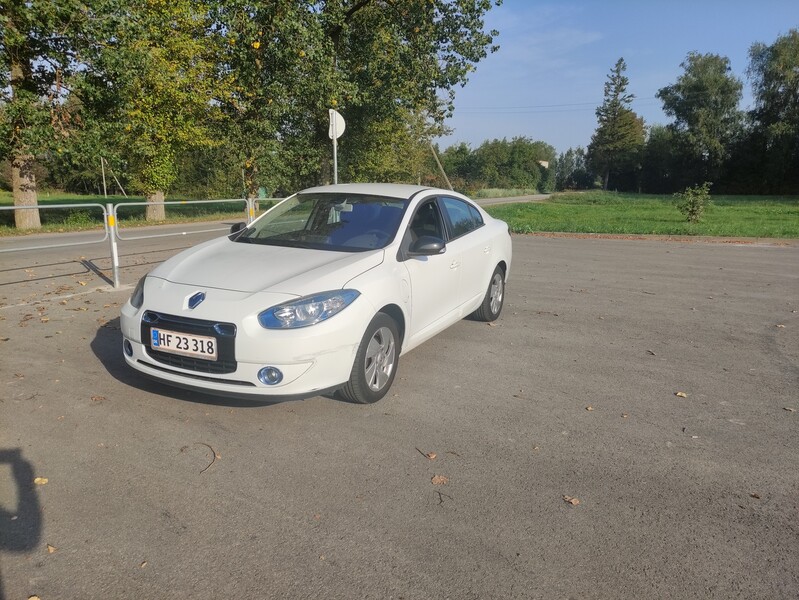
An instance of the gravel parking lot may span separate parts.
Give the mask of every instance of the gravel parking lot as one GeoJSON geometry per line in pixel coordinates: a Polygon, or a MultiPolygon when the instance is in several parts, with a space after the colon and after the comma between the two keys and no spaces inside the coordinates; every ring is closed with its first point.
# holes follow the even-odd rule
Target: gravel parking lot
{"type": "MultiPolygon", "coordinates": [[[[376,405],[358,406],[325,397],[269,405],[232,401],[170,389],[140,378],[123,364],[117,316],[131,289],[109,289],[99,277],[68,258],[21,265],[0,254],[0,563],[0,598],[223,598],[797,598],[799,590],[799,246],[515,236],[513,268],[504,313],[494,327],[466,319],[403,358],[390,395],[376,405]]],[[[127,256],[122,280],[130,284],[164,255],[127,256]]]]}

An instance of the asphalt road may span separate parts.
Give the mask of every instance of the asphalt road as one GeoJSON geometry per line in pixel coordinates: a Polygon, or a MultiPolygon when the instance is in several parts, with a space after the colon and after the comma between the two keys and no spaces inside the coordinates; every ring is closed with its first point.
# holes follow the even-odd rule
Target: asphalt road
{"type": "Polygon", "coordinates": [[[515,236],[514,263],[504,312],[495,327],[466,319],[403,358],[392,392],[375,406],[357,406],[324,397],[269,406],[231,402],[161,387],[130,372],[121,357],[117,315],[138,276],[172,252],[153,241],[146,255],[122,245],[124,290],[113,290],[69,251],[15,254],[0,257],[0,598],[247,598],[748,598],[779,599],[799,596],[799,247],[515,236]]]}

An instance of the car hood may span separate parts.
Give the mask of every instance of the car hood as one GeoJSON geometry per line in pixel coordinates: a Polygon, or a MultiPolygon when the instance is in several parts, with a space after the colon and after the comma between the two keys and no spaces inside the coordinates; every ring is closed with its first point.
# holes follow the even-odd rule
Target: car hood
{"type": "Polygon", "coordinates": [[[249,293],[266,291],[300,296],[325,290],[342,288],[349,280],[383,262],[383,250],[353,253],[232,242],[226,237],[198,245],[171,258],[152,271],[150,275],[175,283],[189,285],[201,288],[214,288],[249,293]]]}

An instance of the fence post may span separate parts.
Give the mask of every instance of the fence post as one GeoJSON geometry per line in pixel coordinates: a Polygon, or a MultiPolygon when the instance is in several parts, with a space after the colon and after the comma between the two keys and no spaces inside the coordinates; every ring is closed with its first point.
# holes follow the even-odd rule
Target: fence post
{"type": "Polygon", "coordinates": [[[106,220],[108,228],[111,251],[113,278],[113,284],[114,288],[120,288],[119,275],[119,262],[117,246],[117,229],[115,212],[114,212],[112,203],[108,203],[106,206],[106,220]]]}
{"type": "Polygon", "coordinates": [[[256,199],[247,197],[246,201],[247,205],[247,222],[248,226],[254,219],[255,211],[255,205],[256,199]]]}

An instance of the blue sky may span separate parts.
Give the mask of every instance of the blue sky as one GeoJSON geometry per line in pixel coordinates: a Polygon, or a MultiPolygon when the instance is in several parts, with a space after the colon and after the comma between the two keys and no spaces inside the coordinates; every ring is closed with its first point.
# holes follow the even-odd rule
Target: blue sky
{"type": "Polygon", "coordinates": [[[751,106],[752,98],[746,75],[749,48],[753,42],[773,43],[778,36],[799,27],[799,0],[666,0],[584,0],[580,2],[542,2],[535,0],[505,0],[501,6],[493,8],[486,18],[486,29],[498,29],[500,50],[480,62],[466,87],[457,89],[454,116],[446,122],[454,133],[437,141],[441,148],[464,141],[474,148],[487,139],[523,136],[552,144],[560,152],[575,146],[586,147],[596,126],[595,108],[602,102],[604,81],[619,57],[624,57],[630,82],[628,91],[636,95],[632,108],[650,124],[670,122],[655,95],[659,89],[674,82],[683,71],[679,66],[690,50],[729,57],[734,74],[744,82],[743,110],[751,106]]]}

